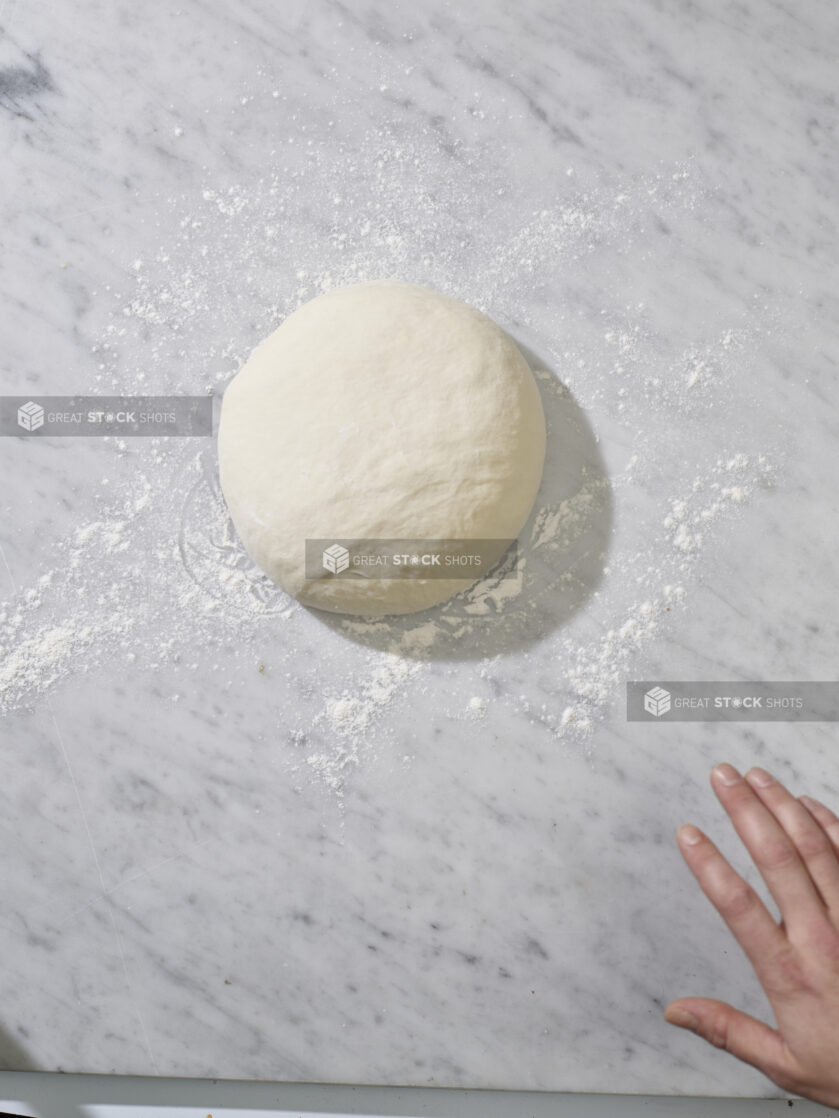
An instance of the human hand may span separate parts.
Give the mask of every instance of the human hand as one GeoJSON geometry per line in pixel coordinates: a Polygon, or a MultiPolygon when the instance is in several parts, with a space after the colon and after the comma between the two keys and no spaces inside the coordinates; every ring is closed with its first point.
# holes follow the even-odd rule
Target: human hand
{"type": "Polygon", "coordinates": [[[719,1000],[684,996],[665,1007],[666,1021],[695,1031],[706,1040],[759,1069],[781,1088],[839,1109],[839,817],[811,797],[794,797],[776,780],[760,768],[751,768],[744,778],[731,766],[723,763],[712,770],[712,787],[753,859],[782,915],[778,924],[753,888],[734,870],[712,842],[696,828],[685,824],[676,832],[681,853],[701,887],[747,955],[769,999],[778,1027],[773,1028],[719,1000]]]}

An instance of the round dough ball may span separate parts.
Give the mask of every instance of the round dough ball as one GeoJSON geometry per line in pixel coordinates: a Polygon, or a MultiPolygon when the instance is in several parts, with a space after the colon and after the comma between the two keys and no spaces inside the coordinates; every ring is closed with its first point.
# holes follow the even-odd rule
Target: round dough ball
{"type": "MultiPolygon", "coordinates": [[[[336,289],[302,306],[256,349],[224,393],[218,433],[221,486],[233,520],[248,553],[273,581],[306,605],[333,612],[372,616],[420,611],[441,602],[470,585],[476,575],[452,578],[341,577],[305,569],[307,539],[512,540],[528,518],[541,480],[545,451],[545,422],[539,391],[527,362],[506,332],[475,308],[421,286],[381,280],[336,289]]],[[[498,559],[507,547],[499,542],[498,559]]]]}

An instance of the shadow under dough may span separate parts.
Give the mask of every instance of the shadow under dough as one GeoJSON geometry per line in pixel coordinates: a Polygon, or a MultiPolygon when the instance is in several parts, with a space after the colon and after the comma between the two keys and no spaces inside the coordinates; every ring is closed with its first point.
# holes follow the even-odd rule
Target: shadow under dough
{"type": "Polygon", "coordinates": [[[546,460],[541,484],[531,515],[518,537],[518,555],[505,557],[490,574],[442,604],[417,613],[370,619],[306,608],[310,614],[342,637],[374,649],[425,660],[473,660],[510,652],[542,641],[550,632],[566,623],[584,605],[601,580],[612,532],[613,518],[612,490],[595,435],[582,409],[555,373],[531,349],[514,339],[533,370],[542,398],[547,430],[546,460]]]}

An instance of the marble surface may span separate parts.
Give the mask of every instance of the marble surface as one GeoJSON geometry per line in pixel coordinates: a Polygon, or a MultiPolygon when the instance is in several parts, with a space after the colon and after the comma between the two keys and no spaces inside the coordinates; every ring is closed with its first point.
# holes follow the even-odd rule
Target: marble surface
{"type": "Polygon", "coordinates": [[[718,995],[760,1016],[769,1009],[747,962],[681,862],[673,832],[687,818],[708,829],[749,880],[756,880],[707,784],[712,763],[765,764],[798,791],[839,803],[834,730],[828,724],[627,724],[623,708],[626,679],[822,679],[836,672],[835,373],[837,369],[835,63],[839,16],[832,5],[634,1],[472,5],[334,2],[33,5],[6,0],[0,9],[0,145],[3,154],[2,369],[6,394],[220,392],[251,348],[298,303],[333,285],[384,276],[425,283],[486,309],[521,343],[538,372],[551,431],[545,483],[522,539],[523,573],[412,619],[364,626],[303,611],[258,578],[231,532],[218,497],[213,440],[2,439],[2,733],[0,1065],[6,1068],[355,1083],[753,1096],[779,1094],[766,1078],[663,1022],[663,1005],[682,994],[718,995]]]}

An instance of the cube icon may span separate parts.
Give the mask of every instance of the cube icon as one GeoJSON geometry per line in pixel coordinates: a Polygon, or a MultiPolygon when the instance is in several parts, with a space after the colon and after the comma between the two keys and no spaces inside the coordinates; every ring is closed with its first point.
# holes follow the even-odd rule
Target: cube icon
{"type": "Polygon", "coordinates": [[[660,686],[656,686],[644,694],[644,709],[649,713],[655,717],[659,717],[666,713],[671,709],[671,696],[669,692],[660,686]]]}
{"type": "Polygon", "coordinates": [[[338,544],[334,544],[323,551],[322,558],[323,567],[334,574],[339,574],[349,567],[349,553],[348,549],[338,544]]]}
{"type": "Polygon", "coordinates": [[[44,408],[32,401],[30,401],[18,408],[17,417],[18,425],[28,431],[33,431],[43,426],[44,420],[44,408]]]}

